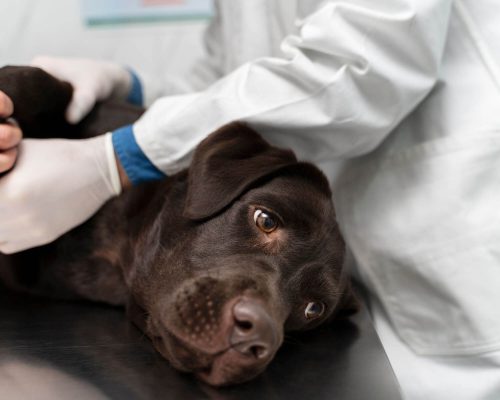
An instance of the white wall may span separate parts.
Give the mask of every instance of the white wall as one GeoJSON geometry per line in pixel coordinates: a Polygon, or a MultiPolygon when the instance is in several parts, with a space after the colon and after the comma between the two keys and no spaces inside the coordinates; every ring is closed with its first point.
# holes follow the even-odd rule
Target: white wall
{"type": "Polygon", "coordinates": [[[200,54],[202,47],[201,38],[206,22],[178,22],[107,27],[86,27],[80,11],[80,0],[0,0],[0,66],[8,64],[26,64],[36,55],[41,54],[94,57],[112,60],[137,68],[150,74],[168,71],[174,73],[185,71],[187,64],[191,64],[200,54]]]}

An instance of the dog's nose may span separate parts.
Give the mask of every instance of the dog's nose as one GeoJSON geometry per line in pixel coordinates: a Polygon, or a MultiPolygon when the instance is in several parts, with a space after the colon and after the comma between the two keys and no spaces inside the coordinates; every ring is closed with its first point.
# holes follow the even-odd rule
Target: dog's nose
{"type": "Polygon", "coordinates": [[[256,301],[251,299],[243,298],[236,303],[233,308],[234,326],[230,339],[231,347],[242,354],[253,358],[257,361],[263,361],[273,356],[279,344],[279,334],[273,319],[263,305],[256,301]]]}

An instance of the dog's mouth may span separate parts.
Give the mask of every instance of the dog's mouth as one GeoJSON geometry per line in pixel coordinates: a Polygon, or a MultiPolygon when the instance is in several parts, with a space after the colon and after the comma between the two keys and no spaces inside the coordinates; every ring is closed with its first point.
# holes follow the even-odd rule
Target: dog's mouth
{"type": "Polygon", "coordinates": [[[194,374],[197,378],[206,383],[213,386],[227,386],[245,382],[254,378],[262,372],[273,358],[271,356],[262,362],[257,364],[250,360],[246,363],[241,362],[241,358],[246,358],[238,349],[238,345],[232,345],[215,353],[208,353],[191,347],[174,335],[169,333],[167,340],[163,337],[155,337],[153,340],[155,347],[172,365],[172,366],[180,371],[194,374]]]}
{"type": "MultiPolygon", "coordinates": [[[[225,386],[239,383],[250,380],[263,371],[273,358],[283,339],[283,327],[271,318],[262,304],[251,298],[243,296],[238,296],[225,303],[211,323],[197,324],[193,322],[189,324],[183,319],[181,324],[171,324],[151,319],[149,328],[155,347],[166,359],[170,361],[173,367],[184,372],[193,373],[201,380],[213,386],[225,386]]],[[[202,315],[197,316],[202,319],[202,315]]]]}

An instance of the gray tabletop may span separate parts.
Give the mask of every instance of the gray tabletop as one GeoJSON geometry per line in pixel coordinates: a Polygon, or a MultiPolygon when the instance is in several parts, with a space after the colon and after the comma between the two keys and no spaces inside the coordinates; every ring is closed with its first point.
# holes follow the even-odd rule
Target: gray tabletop
{"type": "Polygon", "coordinates": [[[27,297],[0,288],[0,399],[18,400],[33,399],[39,400],[80,399],[215,399],[219,400],[246,399],[358,399],[383,400],[400,399],[399,388],[367,313],[363,311],[349,321],[339,322],[316,331],[287,337],[284,345],[266,372],[254,381],[239,386],[218,390],[203,385],[190,376],[176,372],[155,352],[147,338],[126,320],[123,310],[94,304],[61,302],[27,297]]]}

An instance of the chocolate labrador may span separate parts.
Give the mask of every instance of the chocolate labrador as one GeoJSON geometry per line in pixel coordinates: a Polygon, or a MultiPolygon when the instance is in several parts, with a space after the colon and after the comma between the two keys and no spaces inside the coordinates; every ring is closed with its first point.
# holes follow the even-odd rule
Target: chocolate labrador
{"type": "MultiPolygon", "coordinates": [[[[157,350],[179,370],[193,373],[203,381],[215,386],[229,385],[249,380],[264,370],[282,343],[285,332],[310,329],[356,309],[356,304],[347,275],[343,270],[344,244],[336,222],[331,192],[325,176],[314,165],[298,161],[292,151],[271,146],[247,125],[235,122],[222,127],[207,137],[196,149],[189,168],[163,180],[137,186],[108,203],[90,220],[48,245],[9,256],[0,255],[0,274],[3,281],[12,287],[32,293],[70,299],[84,299],[127,307],[128,316],[152,341],[157,350]]],[[[6,67],[0,70],[0,88],[10,96],[15,106],[15,117],[27,137],[44,138],[48,135],[73,138],[90,137],[132,122],[144,111],[134,106],[109,102],[98,104],[86,120],[74,127],[64,121],[64,111],[71,98],[72,87],[38,69],[27,67],[6,67]]]]}

